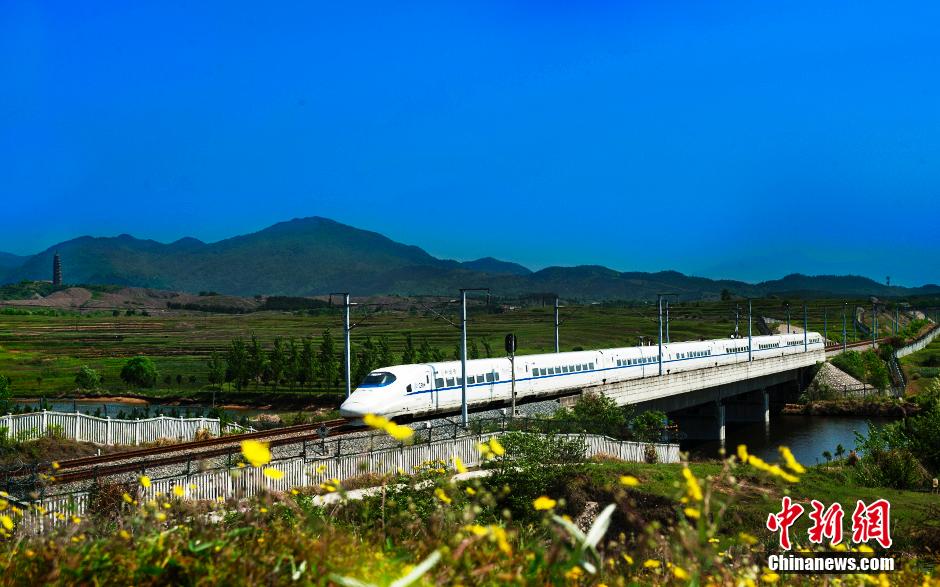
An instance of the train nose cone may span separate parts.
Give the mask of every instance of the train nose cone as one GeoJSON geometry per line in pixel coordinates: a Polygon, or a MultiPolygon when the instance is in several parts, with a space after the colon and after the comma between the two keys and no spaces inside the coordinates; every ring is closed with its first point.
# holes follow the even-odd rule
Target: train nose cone
{"type": "Polygon", "coordinates": [[[345,402],[339,407],[339,412],[342,417],[352,419],[361,418],[369,412],[363,409],[363,407],[357,403],[351,402],[345,402]]]}

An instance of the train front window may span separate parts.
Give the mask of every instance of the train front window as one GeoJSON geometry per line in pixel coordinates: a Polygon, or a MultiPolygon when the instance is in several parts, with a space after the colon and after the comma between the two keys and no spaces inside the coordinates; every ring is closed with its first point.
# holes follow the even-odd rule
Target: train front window
{"type": "Polygon", "coordinates": [[[360,387],[381,387],[386,386],[394,382],[396,379],[395,375],[389,372],[373,372],[366,376],[360,385],[360,387]]]}

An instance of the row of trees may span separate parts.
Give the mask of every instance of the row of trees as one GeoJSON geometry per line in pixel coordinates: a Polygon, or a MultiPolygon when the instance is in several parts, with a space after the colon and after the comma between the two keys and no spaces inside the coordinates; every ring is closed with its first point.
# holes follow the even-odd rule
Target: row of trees
{"type": "MultiPolygon", "coordinates": [[[[254,334],[247,340],[241,337],[234,338],[225,353],[213,352],[207,362],[209,383],[221,387],[225,383],[232,383],[239,391],[249,386],[284,386],[292,389],[318,385],[329,390],[338,387],[343,380],[342,344],[335,340],[328,328],[317,342],[313,337],[295,338],[275,337],[271,346],[266,348],[254,334]]],[[[449,359],[441,349],[434,347],[424,338],[417,345],[411,333],[406,333],[401,355],[393,354],[388,338],[384,336],[375,339],[368,337],[352,351],[351,377],[354,382],[360,381],[370,372],[377,368],[397,364],[408,364],[445,361],[449,359]]],[[[475,359],[493,356],[493,349],[485,337],[478,342],[472,339],[468,341],[468,358],[475,359]]],[[[451,358],[455,360],[460,358],[459,343],[454,349],[451,358]]]]}

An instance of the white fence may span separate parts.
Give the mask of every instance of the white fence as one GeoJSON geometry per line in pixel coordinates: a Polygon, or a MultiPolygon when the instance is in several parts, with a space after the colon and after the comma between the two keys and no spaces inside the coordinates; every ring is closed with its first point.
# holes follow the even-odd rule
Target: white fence
{"type": "MultiPolygon", "coordinates": [[[[31,440],[47,435],[56,435],[80,441],[104,445],[137,445],[155,442],[160,439],[184,441],[194,440],[199,429],[217,437],[220,433],[220,420],[213,418],[172,418],[163,416],[138,420],[125,420],[96,417],[80,413],[44,412],[18,415],[10,414],[0,417],[0,428],[6,428],[8,437],[15,440],[31,440]]],[[[247,430],[234,424],[227,424],[222,432],[238,432],[247,430]]]]}
{"type": "MultiPolygon", "coordinates": [[[[306,459],[299,457],[275,461],[271,464],[285,474],[279,479],[267,478],[259,468],[236,468],[181,475],[152,480],[149,488],[139,487],[141,500],[153,499],[159,494],[173,496],[175,487],[182,487],[185,499],[199,500],[238,499],[250,497],[264,491],[286,492],[293,488],[315,485],[333,478],[349,479],[365,474],[391,474],[401,471],[412,472],[416,466],[428,461],[441,460],[450,463],[456,454],[467,467],[480,466],[483,460],[477,448],[478,444],[504,433],[492,432],[462,438],[442,440],[411,446],[401,446],[355,454],[306,459]],[[324,471],[316,472],[322,466],[324,471]]],[[[585,456],[606,455],[633,462],[645,462],[647,446],[652,446],[659,463],[678,463],[680,459],[678,444],[649,444],[615,440],[604,435],[563,435],[566,438],[581,438],[586,446],[585,456]]],[[[40,532],[58,523],[55,513],[83,516],[89,505],[89,491],[46,497],[32,503],[45,509],[44,515],[38,514],[34,506],[25,520],[32,530],[40,532]]]]}
{"type": "Polygon", "coordinates": [[[900,358],[921,350],[931,343],[940,333],[940,327],[935,326],[935,327],[919,339],[910,344],[896,350],[895,357],[900,358]]]}

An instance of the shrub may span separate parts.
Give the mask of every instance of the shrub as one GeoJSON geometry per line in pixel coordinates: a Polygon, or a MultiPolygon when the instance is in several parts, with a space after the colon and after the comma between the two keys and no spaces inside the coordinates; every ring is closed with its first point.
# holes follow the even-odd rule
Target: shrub
{"type": "Polygon", "coordinates": [[[120,376],[123,381],[129,385],[140,387],[152,387],[156,384],[158,377],[158,372],[152,360],[143,356],[138,356],[132,358],[127,361],[120,372],[120,376]]]}
{"type": "Polygon", "coordinates": [[[80,389],[91,390],[99,387],[101,380],[100,376],[95,370],[90,368],[86,365],[83,364],[75,378],[75,383],[80,389]]]}

